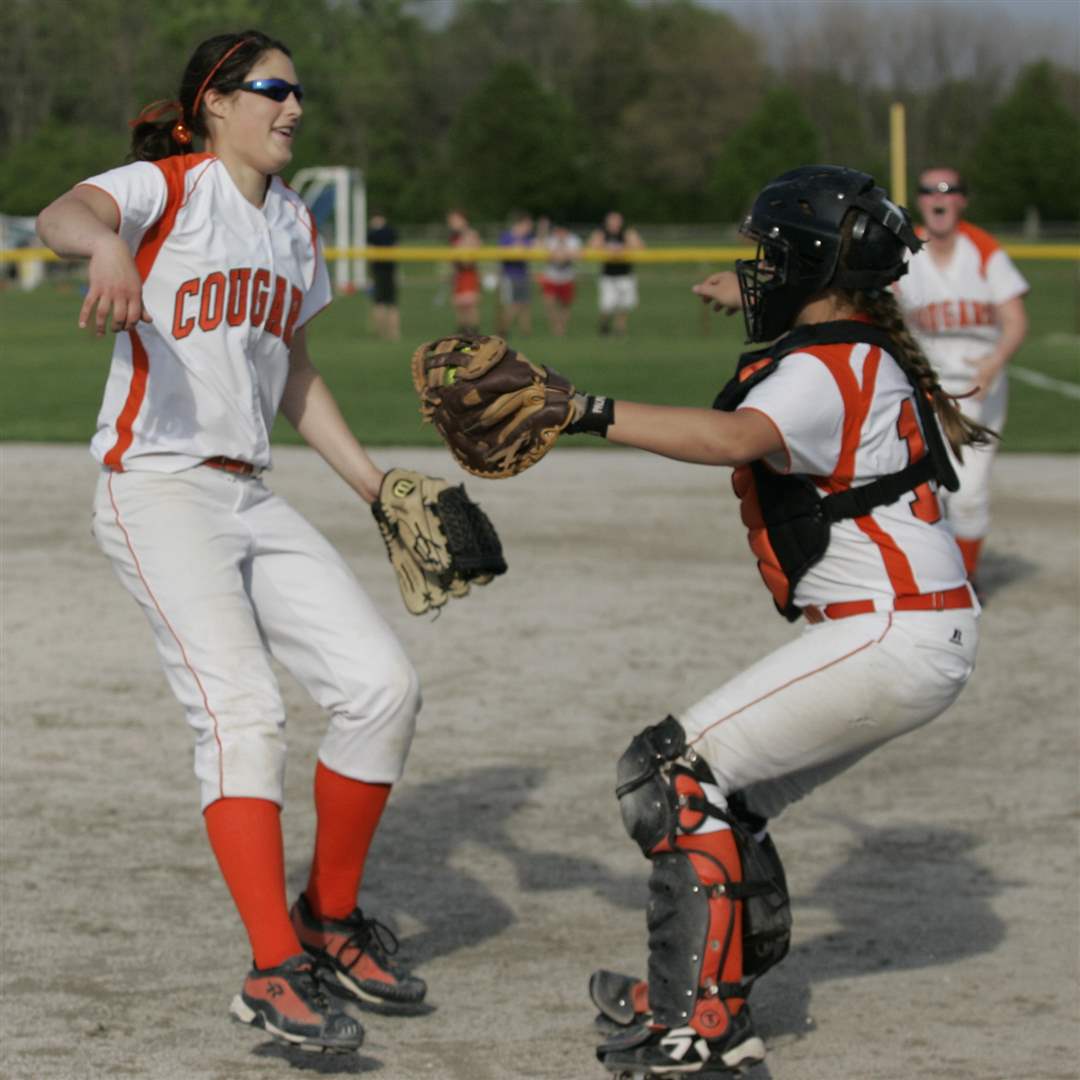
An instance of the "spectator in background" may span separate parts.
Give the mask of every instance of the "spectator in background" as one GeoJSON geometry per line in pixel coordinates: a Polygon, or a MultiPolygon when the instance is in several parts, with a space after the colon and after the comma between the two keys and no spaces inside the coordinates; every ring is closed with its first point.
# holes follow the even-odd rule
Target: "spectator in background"
{"type": "MultiPolygon", "coordinates": [[[[476,261],[454,261],[452,265],[452,275],[451,292],[458,334],[476,334],[480,333],[479,306],[481,287],[479,270],[476,261]]],[[[471,227],[465,214],[459,208],[448,211],[446,221],[449,232],[448,242],[451,247],[473,248],[480,245],[480,235],[471,227]]]]}
{"type": "Polygon", "coordinates": [[[581,240],[565,224],[555,222],[544,244],[550,258],[541,275],[541,284],[548,321],[554,336],[565,336],[576,287],[576,264],[582,248],[581,240]]]}
{"type": "MultiPolygon", "coordinates": [[[[397,342],[400,338],[400,316],[397,298],[397,263],[392,261],[371,260],[373,314],[375,333],[379,338],[397,342]]],[[[397,231],[380,211],[370,217],[367,236],[368,246],[392,248],[398,241],[397,231]]]]}
{"type": "Polygon", "coordinates": [[[638,303],[637,281],[633,263],[617,257],[629,252],[642,249],[644,245],[637,231],[627,225],[622,214],[612,210],[605,217],[603,224],[591,234],[588,244],[589,249],[606,252],[615,257],[601,265],[599,284],[600,333],[622,336],[626,333],[629,312],[635,309],[638,303]]]}
{"type": "MultiPolygon", "coordinates": [[[[925,169],[919,179],[918,206],[923,225],[919,232],[926,245],[909,260],[909,272],[893,285],[905,316],[936,371],[945,392],[957,398],[962,413],[1000,434],[1006,421],[1008,386],[1004,369],[1027,335],[1027,317],[1023,297],[1030,287],[993,236],[963,220],[967,189],[961,175],[950,166],[925,169]]],[[[974,582],[981,548],[989,529],[990,471],[999,444],[993,439],[988,444],[964,448],[963,461],[953,461],[961,485],[957,493],[939,492],[945,516],[960,546],[969,578],[974,582]]]]}
{"type": "MultiPolygon", "coordinates": [[[[521,259],[507,259],[502,261],[500,284],[500,307],[496,333],[507,338],[516,324],[525,335],[531,334],[532,327],[531,310],[531,275],[528,261],[521,259]]],[[[508,227],[499,237],[500,247],[527,248],[533,244],[533,219],[528,213],[518,212],[511,215],[508,227]]]]}

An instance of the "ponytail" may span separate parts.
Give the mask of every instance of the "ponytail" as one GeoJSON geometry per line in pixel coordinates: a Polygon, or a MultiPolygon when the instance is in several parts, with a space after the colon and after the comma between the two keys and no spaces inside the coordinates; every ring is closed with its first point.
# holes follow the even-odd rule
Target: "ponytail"
{"type": "Polygon", "coordinates": [[[897,346],[893,355],[897,362],[912,378],[919,390],[929,398],[947,441],[959,460],[962,456],[962,446],[982,446],[999,437],[998,433],[966,417],[957,405],[957,399],[945,393],[930,362],[907,326],[895,297],[889,289],[881,290],[856,291],[847,295],[853,307],[887,332],[897,346]]]}
{"type": "Polygon", "coordinates": [[[191,138],[183,124],[183,108],[178,100],[156,102],[144,108],[137,118],[130,122],[132,133],[129,161],[152,161],[187,152],[190,146],[191,138]]]}

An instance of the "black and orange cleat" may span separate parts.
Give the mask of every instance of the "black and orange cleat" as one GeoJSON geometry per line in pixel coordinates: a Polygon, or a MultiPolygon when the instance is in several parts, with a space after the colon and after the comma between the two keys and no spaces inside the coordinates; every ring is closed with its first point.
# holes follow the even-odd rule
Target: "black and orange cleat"
{"type": "Polygon", "coordinates": [[[330,973],[317,971],[318,963],[306,954],[299,954],[274,967],[265,969],[253,968],[247,975],[240,994],[236,995],[230,1006],[230,1013],[236,1020],[262,1029],[280,1041],[309,1050],[345,1053],[355,1051],[363,1042],[363,1028],[356,1020],[346,1015],[327,993],[321,980],[330,973]]]}
{"type": "Polygon", "coordinates": [[[362,1002],[381,1004],[416,1005],[422,1002],[427,992],[426,982],[408,972],[390,958],[397,952],[398,942],[391,930],[376,920],[366,918],[359,907],[343,919],[320,919],[315,916],[305,895],[301,894],[291,910],[290,916],[301,943],[308,952],[317,957],[330,968],[344,993],[362,1002]]]}

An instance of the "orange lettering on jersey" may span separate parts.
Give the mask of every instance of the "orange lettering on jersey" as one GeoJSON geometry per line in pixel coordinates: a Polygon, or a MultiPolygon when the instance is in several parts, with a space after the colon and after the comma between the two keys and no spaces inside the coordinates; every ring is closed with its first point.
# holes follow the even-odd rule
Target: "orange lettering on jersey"
{"type": "Polygon", "coordinates": [[[291,344],[296,322],[297,322],[302,305],[303,295],[297,287],[292,286],[289,312],[282,337],[283,341],[287,346],[291,344]]]}
{"type": "Polygon", "coordinates": [[[285,292],[287,281],[281,277],[277,277],[275,281],[273,298],[268,316],[267,316],[265,330],[277,336],[281,336],[284,316],[285,292]]]}
{"type": "Polygon", "coordinates": [[[250,317],[251,326],[260,326],[265,318],[270,282],[270,272],[264,269],[255,270],[252,281],[250,317]]]}
{"type": "Polygon", "coordinates": [[[955,329],[959,324],[956,308],[956,304],[952,301],[946,301],[941,304],[942,312],[942,321],[944,329],[955,329]]]}
{"type": "Polygon", "coordinates": [[[191,333],[195,325],[195,316],[184,317],[184,303],[188,296],[196,296],[199,291],[200,279],[194,278],[182,283],[177,291],[174,304],[174,316],[172,328],[172,334],[175,340],[183,339],[191,333]]]}
{"type": "Polygon", "coordinates": [[[229,292],[226,319],[230,326],[237,326],[242,324],[247,316],[249,284],[252,272],[250,268],[238,268],[229,271],[229,292]]]}
{"type": "MultiPolygon", "coordinates": [[[[897,424],[897,434],[907,445],[909,465],[921,459],[926,454],[926,445],[917,421],[914,402],[911,398],[904,398],[901,403],[897,424]]],[[[941,519],[941,512],[937,497],[929,483],[922,483],[915,490],[915,497],[909,505],[913,516],[925,522],[932,524],[941,519]]]]}
{"type": "Polygon", "coordinates": [[[224,274],[220,272],[213,272],[207,276],[203,283],[199,322],[200,329],[207,332],[216,329],[223,317],[226,288],[226,280],[224,274]]]}

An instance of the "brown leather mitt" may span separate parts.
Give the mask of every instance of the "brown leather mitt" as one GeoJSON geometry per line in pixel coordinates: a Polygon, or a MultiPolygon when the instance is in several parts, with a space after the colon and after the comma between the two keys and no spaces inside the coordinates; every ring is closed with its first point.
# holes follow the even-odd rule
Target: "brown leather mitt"
{"type": "Polygon", "coordinates": [[[414,352],[412,363],[413,381],[421,400],[421,412],[425,420],[433,423],[462,468],[480,477],[497,478],[516,475],[540,460],[577,415],[573,401],[575,390],[569,380],[545,367],[537,366],[497,336],[463,336],[442,339],[424,344],[414,352]]]}

